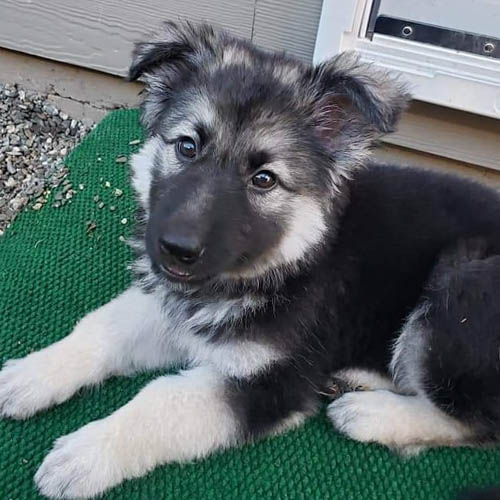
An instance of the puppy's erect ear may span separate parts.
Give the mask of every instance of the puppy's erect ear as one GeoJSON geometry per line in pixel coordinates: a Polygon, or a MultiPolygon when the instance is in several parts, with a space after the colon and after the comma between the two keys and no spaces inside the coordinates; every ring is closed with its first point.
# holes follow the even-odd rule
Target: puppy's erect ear
{"type": "Polygon", "coordinates": [[[313,71],[313,84],[323,100],[339,98],[350,100],[355,109],[366,119],[367,123],[382,133],[392,132],[402,112],[406,107],[410,96],[405,85],[398,81],[396,77],[381,70],[376,69],[370,64],[361,62],[358,56],[352,52],[345,52],[315,67],[313,71]]]}
{"type": "Polygon", "coordinates": [[[309,82],[313,94],[315,119],[322,138],[337,156],[347,163],[353,164],[362,162],[367,155],[372,144],[383,135],[393,131],[410,98],[406,86],[395,77],[366,63],[360,62],[359,57],[351,52],[345,52],[313,68],[309,82]]]}
{"type": "Polygon", "coordinates": [[[223,35],[214,32],[211,26],[203,24],[195,25],[188,22],[177,23],[167,22],[162,25],[162,29],[148,41],[136,43],[132,56],[132,62],[129,69],[128,80],[133,81],[142,77],[146,85],[143,106],[142,120],[148,132],[153,130],[160,114],[168,100],[172,91],[186,75],[202,67],[204,62],[215,54],[217,42],[223,35]]]}

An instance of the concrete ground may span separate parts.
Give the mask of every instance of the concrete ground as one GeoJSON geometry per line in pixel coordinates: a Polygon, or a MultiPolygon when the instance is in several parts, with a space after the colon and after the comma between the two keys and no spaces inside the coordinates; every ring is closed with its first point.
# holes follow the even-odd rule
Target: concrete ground
{"type": "Polygon", "coordinates": [[[137,106],[142,85],[138,83],[128,83],[123,78],[33,56],[0,48],[0,82],[5,83],[16,83],[26,89],[48,94],[50,99],[57,108],[76,119],[90,119],[96,123],[106,114],[113,109],[137,106]]]}

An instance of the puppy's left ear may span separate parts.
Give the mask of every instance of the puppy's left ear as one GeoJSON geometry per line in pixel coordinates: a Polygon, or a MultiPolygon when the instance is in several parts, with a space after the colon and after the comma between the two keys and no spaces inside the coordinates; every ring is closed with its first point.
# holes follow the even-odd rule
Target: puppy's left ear
{"type": "Polygon", "coordinates": [[[366,127],[370,127],[374,133],[384,134],[394,131],[401,114],[406,107],[410,98],[406,85],[400,82],[395,76],[381,70],[375,69],[372,64],[362,63],[357,55],[352,52],[345,52],[313,68],[312,82],[318,99],[317,103],[318,109],[328,121],[328,116],[324,112],[325,107],[332,104],[338,104],[337,109],[344,107],[357,119],[364,122],[366,127]]]}
{"type": "Polygon", "coordinates": [[[378,139],[385,134],[393,131],[410,97],[405,85],[392,76],[369,65],[360,62],[358,57],[351,53],[344,53],[313,68],[307,79],[307,92],[312,100],[309,104],[312,114],[313,125],[320,141],[332,160],[333,173],[341,177],[350,177],[352,169],[365,163],[378,139]]]}

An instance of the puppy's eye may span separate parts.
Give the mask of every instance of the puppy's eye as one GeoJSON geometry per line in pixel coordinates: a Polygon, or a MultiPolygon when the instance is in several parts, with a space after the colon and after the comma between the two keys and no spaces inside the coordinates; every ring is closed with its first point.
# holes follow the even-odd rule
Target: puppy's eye
{"type": "Polygon", "coordinates": [[[252,184],[256,187],[260,189],[268,190],[275,186],[276,182],[276,178],[272,172],[268,171],[261,171],[252,177],[252,184]]]}
{"type": "Polygon", "coordinates": [[[177,150],[180,155],[186,158],[190,159],[194,159],[197,154],[197,149],[196,142],[192,138],[186,137],[181,137],[177,142],[177,150]]]}

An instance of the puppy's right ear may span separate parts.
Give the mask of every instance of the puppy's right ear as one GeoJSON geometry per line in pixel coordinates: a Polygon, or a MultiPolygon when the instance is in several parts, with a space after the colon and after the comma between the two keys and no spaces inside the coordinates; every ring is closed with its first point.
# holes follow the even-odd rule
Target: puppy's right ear
{"type": "Polygon", "coordinates": [[[129,69],[127,81],[135,81],[145,74],[149,73],[161,64],[167,62],[173,62],[182,60],[186,56],[190,47],[177,42],[154,41],[156,42],[144,42],[136,43],[132,56],[132,63],[129,69]]]}
{"type": "Polygon", "coordinates": [[[199,62],[200,58],[207,52],[211,52],[216,36],[212,28],[207,25],[194,25],[188,22],[178,24],[173,22],[165,22],[158,34],[154,35],[150,41],[136,43],[132,56],[132,61],[128,75],[128,81],[134,81],[144,75],[146,78],[160,68],[164,68],[167,77],[169,64],[175,73],[177,65],[183,65],[188,67],[199,62]]]}

